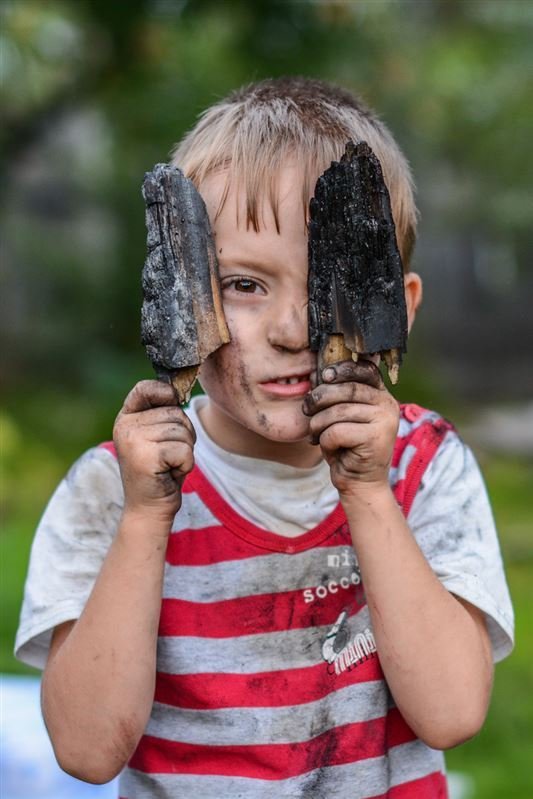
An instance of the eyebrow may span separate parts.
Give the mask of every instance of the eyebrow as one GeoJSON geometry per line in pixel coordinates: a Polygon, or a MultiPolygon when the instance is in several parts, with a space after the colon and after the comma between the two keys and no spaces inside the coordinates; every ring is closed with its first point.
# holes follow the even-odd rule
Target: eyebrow
{"type": "Polygon", "coordinates": [[[258,270],[269,274],[276,270],[275,266],[269,264],[265,261],[257,259],[252,257],[248,258],[242,257],[239,253],[231,254],[229,257],[222,254],[217,253],[217,258],[220,265],[226,269],[233,267],[244,270],[250,268],[258,270]]]}

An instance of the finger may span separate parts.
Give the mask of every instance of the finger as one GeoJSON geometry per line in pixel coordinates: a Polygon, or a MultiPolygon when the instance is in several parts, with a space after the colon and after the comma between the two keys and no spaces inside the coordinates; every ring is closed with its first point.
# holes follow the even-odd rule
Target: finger
{"type": "Polygon", "coordinates": [[[323,411],[312,417],[309,423],[310,436],[309,437],[311,444],[319,444],[321,434],[331,426],[341,424],[357,424],[361,425],[372,424],[375,420],[376,416],[374,408],[369,405],[336,405],[323,411]]]}
{"type": "Polygon", "coordinates": [[[161,425],[152,426],[149,440],[153,443],[176,442],[180,442],[187,445],[192,449],[194,444],[194,440],[189,430],[186,429],[183,425],[177,424],[173,425],[171,424],[161,425]]]}
{"type": "Polygon", "coordinates": [[[378,403],[382,398],[382,393],[375,388],[364,383],[354,382],[345,382],[331,385],[323,384],[314,389],[305,397],[302,408],[305,415],[312,415],[329,406],[341,403],[352,403],[374,405],[378,403]]]}
{"type": "Polygon", "coordinates": [[[340,422],[326,428],[321,434],[319,438],[319,443],[325,454],[330,455],[336,453],[340,450],[351,449],[357,449],[364,445],[368,445],[368,435],[362,425],[355,425],[351,423],[340,422]]]}
{"type": "Polygon", "coordinates": [[[170,473],[173,477],[182,476],[189,473],[192,469],[194,465],[194,456],[191,448],[180,444],[174,444],[170,443],[161,449],[160,456],[161,469],[158,473],[170,473]]]}
{"type": "Polygon", "coordinates": [[[185,477],[193,470],[194,466],[194,458],[191,452],[191,457],[183,462],[180,467],[172,469],[170,473],[172,477],[177,483],[181,485],[185,477]]]}
{"type": "Polygon", "coordinates": [[[134,413],[162,406],[177,406],[177,399],[173,387],[169,384],[164,383],[156,380],[145,380],[137,383],[127,396],[122,409],[122,413],[134,413]]]}
{"type": "Polygon", "coordinates": [[[327,367],[322,372],[322,381],[327,384],[349,382],[357,382],[366,384],[380,390],[385,388],[381,374],[378,367],[370,360],[360,359],[356,362],[352,361],[342,361],[327,367]]]}
{"type": "Polygon", "coordinates": [[[145,428],[169,425],[179,425],[187,430],[190,434],[194,442],[196,441],[196,433],[193,424],[181,408],[174,406],[166,406],[153,408],[139,412],[135,420],[136,424],[145,428]]]}
{"type": "Polygon", "coordinates": [[[358,405],[348,404],[335,405],[320,412],[311,418],[310,425],[311,442],[316,444],[325,430],[333,425],[346,423],[355,424],[369,424],[375,421],[376,415],[375,408],[369,405],[358,405]]]}

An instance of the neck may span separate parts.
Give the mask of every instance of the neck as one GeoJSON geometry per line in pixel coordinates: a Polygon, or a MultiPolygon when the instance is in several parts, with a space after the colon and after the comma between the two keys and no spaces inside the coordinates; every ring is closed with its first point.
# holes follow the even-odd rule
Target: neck
{"type": "Polygon", "coordinates": [[[281,441],[268,439],[246,428],[219,409],[213,402],[209,401],[198,413],[207,435],[220,447],[228,452],[249,457],[276,462],[299,468],[312,468],[323,460],[320,448],[309,443],[307,438],[294,441],[281,441]]]}

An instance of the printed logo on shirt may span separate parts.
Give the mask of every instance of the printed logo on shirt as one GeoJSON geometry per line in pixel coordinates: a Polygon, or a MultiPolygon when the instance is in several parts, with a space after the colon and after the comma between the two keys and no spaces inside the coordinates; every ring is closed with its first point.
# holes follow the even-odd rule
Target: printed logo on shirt
{"type": "Polygon", "coordinates": [[[355,586],[359,586],[361,582],[360,572],[354,550],[348,546],[337,552],[326,554],[327,572],[327,577],[323,578],[323,582],[318,586],[311,588],[307,588],[303,590],[303,596],[305,604],[313,602],[318,599],[325,599],[328,595],[337,593],[351,589],[355,586]],[[339,571],[344,572],[339,575],[339,571]]]}
{"type": "Polygon", "coordinates": [[[327,567],[337,569],[348,567],[353,569],[357,567],[357,562],[354,550],[350,547],[343,547],[341,550],[336,552],[327,554],[327,567]]]}
{"type": "Polygon", "coordinates": [[[348,610],[343,610],[324,641],[322,648],[322,656],[328,664],[328,673],[338,675],[345,671],[354,668],[364,662],[369,658],[376,655],[377,650],[373,634],[369,627],[360,632],[354,634],[350,632],[348,625],[348,610]]]}

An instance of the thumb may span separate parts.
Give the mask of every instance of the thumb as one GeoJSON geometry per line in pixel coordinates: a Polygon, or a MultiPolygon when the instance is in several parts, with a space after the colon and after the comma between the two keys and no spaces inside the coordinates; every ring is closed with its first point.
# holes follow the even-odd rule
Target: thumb
{"type": "Polygon", "coordinates": [[[135,413],[154,408],[164,406],[178,406],[178,401],[173,388],[170,384],[155,380],[145,380],[137,383],[129,393],[124,402],[122,409],[122,413],[135,413]]]}

